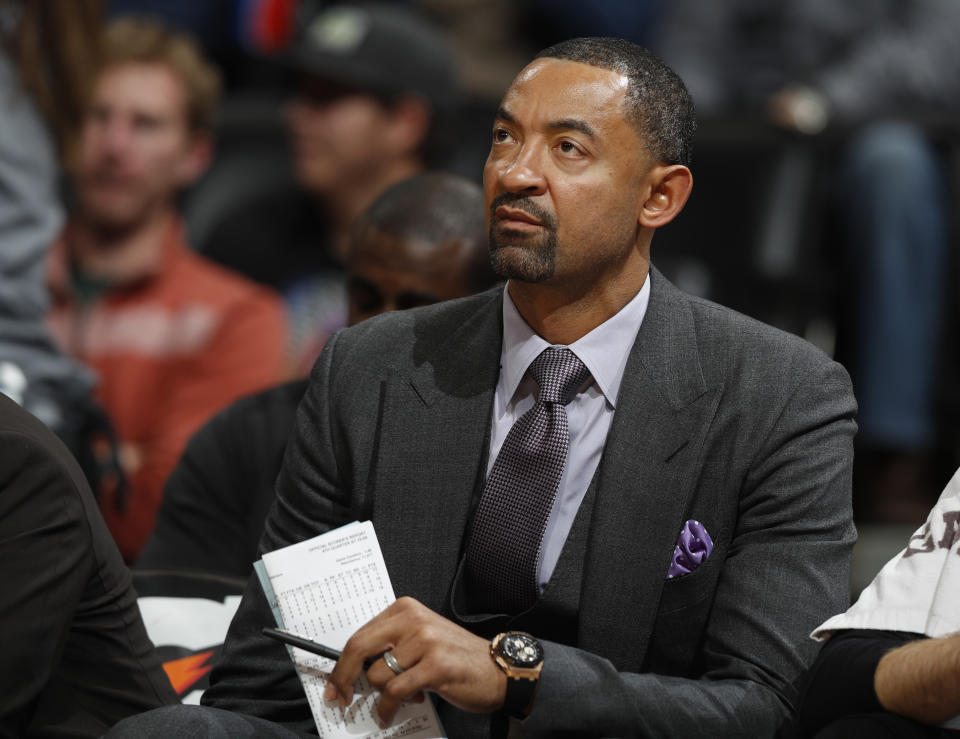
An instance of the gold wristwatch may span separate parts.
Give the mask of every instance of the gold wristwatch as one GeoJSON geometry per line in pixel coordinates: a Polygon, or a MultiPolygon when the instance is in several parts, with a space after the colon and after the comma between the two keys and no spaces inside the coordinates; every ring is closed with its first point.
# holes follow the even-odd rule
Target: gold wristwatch
{"type": "Polygon", "coordinates": [[[507,676],[507,688],[504,709],[511,715],[521,719],[527,715],[543,665],[544,653],[542,646],[533,636],[525,632],[513,631],[498,634],[491,642],[490,650],[492,658],[507,676]]]}

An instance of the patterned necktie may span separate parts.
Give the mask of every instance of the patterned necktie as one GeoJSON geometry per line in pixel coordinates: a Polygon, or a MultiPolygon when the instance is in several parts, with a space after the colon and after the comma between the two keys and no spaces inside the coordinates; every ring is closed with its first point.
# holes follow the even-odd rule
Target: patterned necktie
{"type": "Polygon", "coordinates": [[[591,374],[571,350],[564,348],[547,348],[533,361],[528,370],[540,388],[536,403],[515,422],[505,439],[488,477],[474,520],[466,552],[466,577],[474,599],[483,609],[499,613],[517,613],[530,607],[538,598],[537,568],[543,537],[567,456],[569,435],[565,406],[591,374]]]}

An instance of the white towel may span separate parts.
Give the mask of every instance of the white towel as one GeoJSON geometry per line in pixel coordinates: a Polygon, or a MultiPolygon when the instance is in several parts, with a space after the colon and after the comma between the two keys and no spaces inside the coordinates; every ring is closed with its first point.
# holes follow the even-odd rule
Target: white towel
{"type": "MultiPolygon", "coordinates": [[[[810,635],[816,640],[825,640],[835,631],[845,629],[868,629],[901,631],[921,633],[931,637],[943,637],[960,631],[960,469],[948,483],[924,524],[911,537],[905,549],[888,562],[848,610],[827,620],[810,635]]],[[[960,715],[942,726],[960,729],[960,715]]]]}

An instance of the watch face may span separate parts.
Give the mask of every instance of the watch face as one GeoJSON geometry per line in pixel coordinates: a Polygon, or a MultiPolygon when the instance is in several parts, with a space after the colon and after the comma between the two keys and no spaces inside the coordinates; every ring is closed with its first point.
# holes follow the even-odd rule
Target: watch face
{"type": "Polygon", "coordinates": [[[521,633],[509,633],[502,638],[499,645],[501,653],[516,666],[525,668],[537,666],[543,659],[543,650],[541,644],[528,635],[521,633]]]}

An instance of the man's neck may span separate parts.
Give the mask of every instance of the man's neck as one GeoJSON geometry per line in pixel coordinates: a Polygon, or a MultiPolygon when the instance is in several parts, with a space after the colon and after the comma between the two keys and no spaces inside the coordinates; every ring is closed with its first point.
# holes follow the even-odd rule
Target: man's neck
{"type": "Polygon", "coordinates": [[[375,176],[358,181],[346,183],[319,197],[327,219],[335,257],[342,263],[346,259],[352,227],[358,218],[377,197],[390,186],[423,170],[423,166],[416,158],[404,158],[377,172],[375,176]]]}
{"type": "Polygon", "coordinates": [[[551,344],[570,345],[615,315],[639,292],[649,275],[649,262],[644,262],[633,270],[599,286],[574,287],[522,282],[512,279],[507,283],[510,296],[522,317],[535,332],[551,344]]]}
{"type": "Polygon", "coordinates": [[[171,207],[159,211],[131,228],[114,229],[101,226],[81,215],[76,220],[69,236],[69,249],[71,258],[76,266],[85,277],[111,285],[121,285],[128,284],[156,271],[162,261],[165,243],[177,215],[171,207]]]}

